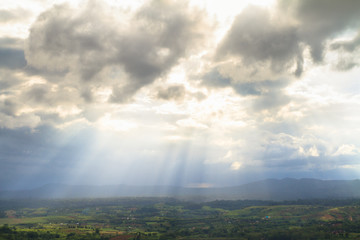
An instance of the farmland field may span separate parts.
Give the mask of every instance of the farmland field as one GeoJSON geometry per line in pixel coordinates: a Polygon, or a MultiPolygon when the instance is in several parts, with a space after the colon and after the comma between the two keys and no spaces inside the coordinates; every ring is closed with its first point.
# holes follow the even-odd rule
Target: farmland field
{"type": "Polygon", "coordinates": [[[360,239],[360,200],[304,200],[279,202],[242,200],[234,201],[190,202],[177,200],[170,198],[115,198],[111,199],[34,200],[0,200],[0,239],[142,239],[360,239]]]}

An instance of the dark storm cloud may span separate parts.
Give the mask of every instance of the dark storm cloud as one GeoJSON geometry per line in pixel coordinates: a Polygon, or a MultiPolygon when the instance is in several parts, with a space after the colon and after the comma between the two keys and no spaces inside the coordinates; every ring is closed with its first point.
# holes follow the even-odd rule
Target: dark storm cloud
{"type": "Polygon", "coordinates": [[[167,88],[160,89],[158,92],[157,97],[161,99],[168,100],[182,100],[185,96],[186,90],[185,92],[185,87],[181,85],[173,85],[175,86],[170,86],[167,88]]]}
{"type": "Polygon", "coordinates": [[[302,71],[302,64],[300,64],[302,60],[301,51],[298,40],[297,29],[291,25],[286,25],[279,21],[271,18],[270,11],[254,6],[247,7],[242,13],[236,17],[231,27],[217,51],[217,57],[222,58],[229,56],[241,57],[244,64],[252,64],[259,62],[269,61],[271,65],[271,69],[276,72],[281,72],[288,68],[290,63],[299,58],[296,71],[299,76],[302,71]]]}
{"type": "Polygon", "coordinates": [[[313,60],[319,62],[323,60],[325,43],[329,39],[346,30],[351,29],[358,28],[360,23],[360,1],[356,0],[344,0],[340,1],[336,0],[319,0],[315,1],[311,0],[280,0],[279,5],[282,11],[286,14],[288,14],[295,18],[298,23],[299,40],[304,42],[311,47],[311,53],[313,60]]]}
{"type": "MultiPolygon", "coordinates": [[[[125,75],[111,77],[116,78],[113,82],[113,94],[110,100],[116,102],[126,101],[130,97],[140,88],[151,83],[157,78],[169,71],[173,66],[202,40],[209,30],[204,21],[203,12],[191,9],[186,3],[178,1],[152,1],[143,6],[134,15],[119,9],[111,10],[95,1],[89,1],[86,7],[81,11],[75,10],[65,5],[56,6],[40,15],[31,28],[27,44],[26,57],[31,66],[48,71],[58,70],[69,72],[76,75],[83,81],[94,81],[97,75],[108,68],[115,67],[123,70],[125,75]],[[119,19],[114,15],[120,15],[119,19]]],[[[105,76],[106,79],[112,76],[105,76]]]]}

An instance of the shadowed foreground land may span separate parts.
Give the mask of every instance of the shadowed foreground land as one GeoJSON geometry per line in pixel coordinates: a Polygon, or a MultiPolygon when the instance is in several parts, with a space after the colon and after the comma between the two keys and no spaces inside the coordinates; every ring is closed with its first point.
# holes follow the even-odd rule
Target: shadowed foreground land
{"type": "Polygon", "coordinates": [[[51,200],[0,200],[0,239],[111,239],[115,240],[128,239],[360,239],[360,200],[304,200],[279,202],[250,200],[232,201],[216,201],[201,203],[188,202],[169,198],[106,198],[101,199],[51,200]]]}

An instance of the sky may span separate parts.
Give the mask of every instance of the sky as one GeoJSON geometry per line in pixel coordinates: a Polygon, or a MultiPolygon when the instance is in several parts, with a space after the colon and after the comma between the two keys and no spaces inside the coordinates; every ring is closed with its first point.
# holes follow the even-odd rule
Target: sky
{"type": "Polygon", "coordinates": [[[94,185],[172,185],[190,187],[211,187],[232,186],[268,178],[360,179],[360,0],[273,0],[269,1],[141,0],[76,0],[0,0],[0,190],[34,188],[50,183],[94,185]]]}

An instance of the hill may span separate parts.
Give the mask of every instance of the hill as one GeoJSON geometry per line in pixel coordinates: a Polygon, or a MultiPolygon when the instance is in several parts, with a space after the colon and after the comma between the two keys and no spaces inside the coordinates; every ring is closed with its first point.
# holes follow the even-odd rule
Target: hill
{"type": "Polygon", "coordinates": [[[282,180],[274,179],[269,179],[250,183],[234,187],[212,188],[191,188],[171,186],[132,186],[120,185],[98,186],[71,185],[59,184],[48,184],[36,189],[19,191],[4,191],[0,192],[0,198],[5,199],[31,198],[36,199],[63,198],[95,198],[118,197],[174,197],[187,200],[205,201],[218,200],[235,200],[239,199],[260,200],[274,200],[278,201],[285,200],[310,199],[322,199],[333,198],[337,199],[352,198],[360,198],[360,180],[329,180],[307,179],[297,179],[287,178],[282,180]]]}

